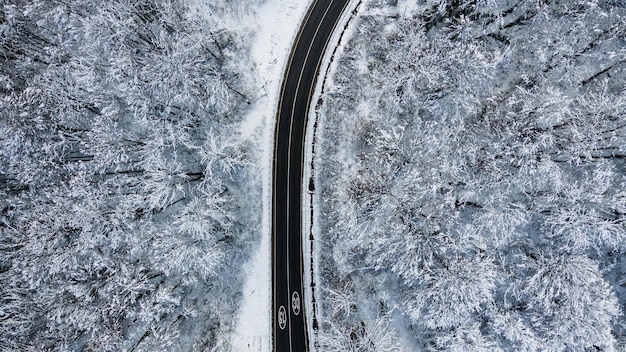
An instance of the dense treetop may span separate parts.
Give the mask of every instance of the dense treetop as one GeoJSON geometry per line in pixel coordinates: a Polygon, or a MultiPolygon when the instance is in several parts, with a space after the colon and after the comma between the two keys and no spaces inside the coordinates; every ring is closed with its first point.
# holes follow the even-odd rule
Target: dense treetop
{"type": "Polygon", "coordinates": [[[246,143],[237,138],[237,125],[248,107],[254,76],[246,64],[250,30],[233,26],[254,4],[244,1],[212,1],[208,4],[183,0],[98,1],[68,0],[36,1],[6,0],[0,6],[0,282],[0,350],[167,350],[210,350],[216,346],[226,347],[241,288],[241,265],[248,257],[247,250],[258,238],[259,198],[255,190],[258,182],[250,171],[256,162],[246,143]]]}
{"type": "Polygon", "coordinates": [[[326,347],[343,340],[343,350],[397,350],[388,340],[420,350],[488,351],[499,350],[537,351],[620,350],[626,345],[624,325],[626,226],[626,10],[623,2],[607,1],[370,1],[338,62],[321,111],[321,156],[318,160],[318,183],[324,184],[321,195],[321,264],[323,287],[321,342],[326,347]]]}

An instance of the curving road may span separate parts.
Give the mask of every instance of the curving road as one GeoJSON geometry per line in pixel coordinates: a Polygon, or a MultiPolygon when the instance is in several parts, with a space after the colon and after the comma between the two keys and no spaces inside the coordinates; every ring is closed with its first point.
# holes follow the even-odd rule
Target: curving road
{"type": "Polygon", "coordinates": [[[308,111],[322,58],[334,29],[349,0],[314,0],[300,28],[290,56],[284,78],[278,107],[275,142],[273,173],[272,252],[273,288],[273,341],[274,351],[308,351],[308,341],[304,306],[302,302],[303,290],[303,259],[301,223],[301,195],[302,191],[304,142],[308,111]]]}

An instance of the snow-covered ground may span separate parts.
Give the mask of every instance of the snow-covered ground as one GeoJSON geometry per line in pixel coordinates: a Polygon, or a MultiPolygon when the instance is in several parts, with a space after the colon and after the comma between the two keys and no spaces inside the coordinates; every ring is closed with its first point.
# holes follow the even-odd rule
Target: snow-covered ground
{"type": "Polygon", "coordinates": [[[256,18],[257,30],[256,39],[251,52],[252,60],[256,66],[262,88],[255,106],[242,126],[242,136],[256,141],[262,157],[260,172],[263,178],[263,199],[264,207],[262,225],[262,238],[261,243],[248,268],[249,276],[243,291],[243,300],[232,342],[233,351],[271,351],[271,345],[271,196],[272,158],[274,142],[275,116],[277,101],[286,64],[295,35],[311,1],[283,0],[268,0],[259,8],[256,18]]]}

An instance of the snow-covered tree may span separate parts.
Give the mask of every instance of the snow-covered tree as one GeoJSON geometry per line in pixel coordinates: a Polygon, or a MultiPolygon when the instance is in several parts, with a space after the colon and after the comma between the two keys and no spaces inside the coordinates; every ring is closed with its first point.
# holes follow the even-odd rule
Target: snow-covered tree
{"type": "Polygon", "coordinates": [[[255,194],[254,155],[236,134],[254,85],[253,73],[245,63],[251,29],[234,27],[231,20],[252,11],[254,4],[244,1],[212,1],[210,6],[194,0],[86,1],[34,1],[8,0],[0,4],[0,276],[0,350],[206,350],[218,345],[227,333],[241,286],[240,268],[257,234],[259,197],[255,194]]]}
{"type": "MultiPolygon", "coordinates": [[[[322,120],[315,171],[319,187],[320,269],[325,277],[322,287],[331,291],[354,280],[353,309],[378,313],[367,300],[393,296],[395,311],[381,313],[400,336],[413,335],[414,349],[433,350],[618,350],[624,346],[623,265],[614,259],[623,255],[626,232],[624,148],[626,144],[626,46],[624,42],[626,7],[621,2],[603,1],[369,1],[334,68],[318,112],[322,120]]],[[[330,315],[337,302],[324,297],[322,315],[330,315]]],[[[333,329],[320,331],[320,338],[333,329]]]]}

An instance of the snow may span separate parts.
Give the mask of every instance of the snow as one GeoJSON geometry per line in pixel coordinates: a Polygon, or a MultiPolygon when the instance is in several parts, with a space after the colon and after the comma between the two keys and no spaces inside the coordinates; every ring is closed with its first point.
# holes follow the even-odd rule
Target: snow
{"type": "Polygon", "coordinates": [[[256,141],[261,157],[260,170],[263,180],[263,193],[262,236],[260,245],[249,266],[249,275],[243,291],[243,301],[232,341],[232,351],[271,351],[271,247],[271,204],[272,168],[276,106],[283,75],[292,44],[301,22],[311,1],[285,0],[267,0],[258,10],[255,20],[258,27],[254,44],[251,51],[252,60],[258,73],[261,86],[258,98],[248,116],[241,126],[242,137],[256,141]]]}

